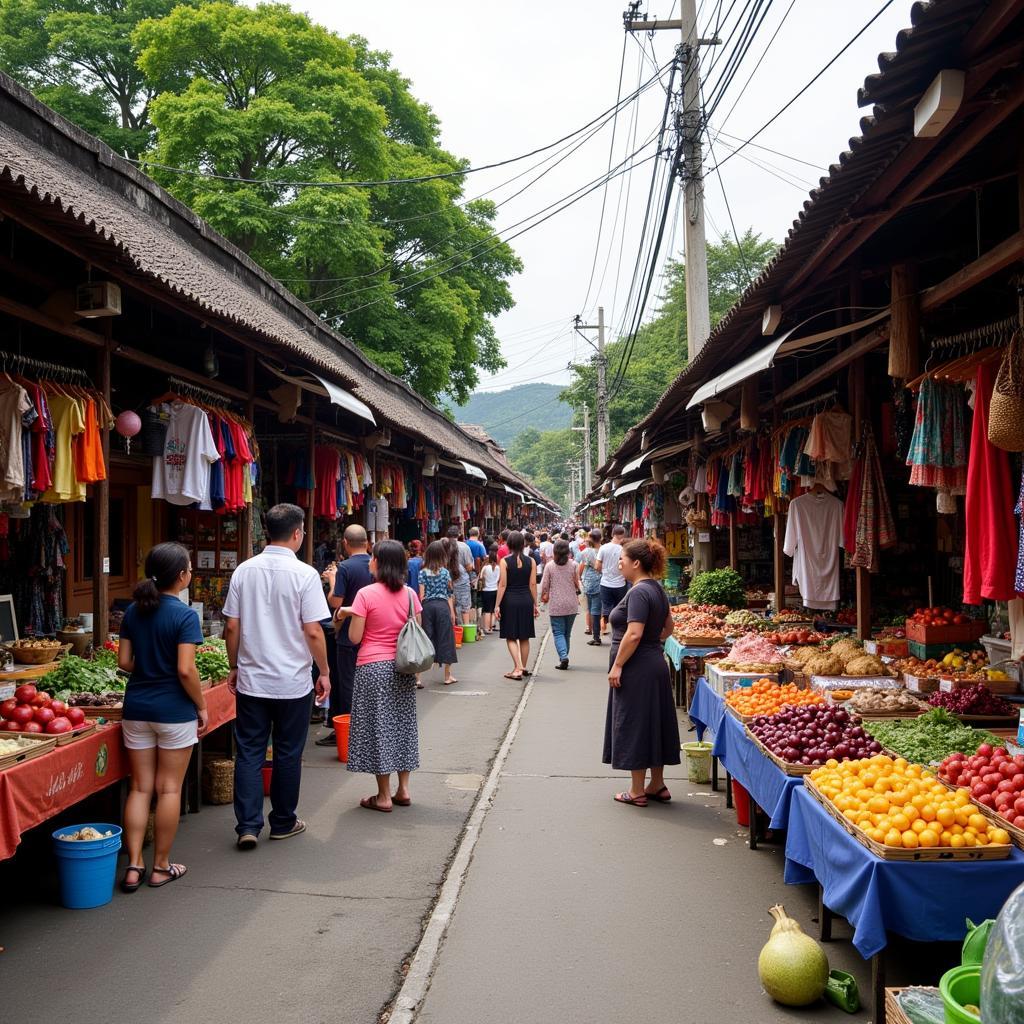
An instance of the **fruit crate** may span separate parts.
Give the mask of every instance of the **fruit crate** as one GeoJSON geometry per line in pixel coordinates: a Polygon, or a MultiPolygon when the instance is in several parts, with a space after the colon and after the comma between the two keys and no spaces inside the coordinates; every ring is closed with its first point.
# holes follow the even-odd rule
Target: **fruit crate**
{"type": "Polygon", "coordinates": [[[969,643],[981,638],[987,632],[987,623],[983,620],[973,620],[962,625],[952,624],[937,626],[926,626],[920,623],[908,621],[906,625],[906,633],[908,640],[930,645],[937,644],[956,644],[969,643]]]}
{"type": "Polygon", "coordinates": [[[865,641],[864,648],[867,654],[879,656],[887,656],[897,658],[907,657],[909,650],[909,641],[905,639],[890,638],[865,641]]]}
{"type": "Polygon", "coordinates": [[[925,643],[910,639],[908,642],[909,654],[924,662],[932,659],[941,660],[945,655],[954,651],[959,646],[955,643],[925,643]]]}

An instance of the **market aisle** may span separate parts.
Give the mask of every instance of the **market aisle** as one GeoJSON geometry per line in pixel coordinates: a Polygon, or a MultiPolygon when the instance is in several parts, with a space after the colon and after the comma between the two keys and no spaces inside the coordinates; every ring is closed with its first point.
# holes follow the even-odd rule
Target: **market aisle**
{"type": "MultiPolygon", "coordinates": [[[[781,849],[771,844],[750,852],[722,793],[687,783],[681,767],[666,773],[675,803],[643,809],[615,804],[611,798],[628,780],[600,763],[607,685],[607,648],[586,647],[581,618],[576,620],[570,672],[554,671],[555,654],[549,645],[526,708],[418,1020],[422,1024],[521,1024],[693,1021],[745,1024],[750,1021],[835,1020],[865,1022],[867,1012],[850,1016],[823,1004],[804,1012],[782,1010],[762,994],[756,972],[756,957],[771,928],[766,908],[779,900],[813,934],[814,893],[809,888],[783,885],[781,849]]],[[[854,972],[866,994],[869,972],[845,941],[828,945],[832,966],[854,972]]]]}
{"type": "MultiPolygon", "coordinates": [[[[428,675],[428,689],[419,692],[422,769],[413,776],[414,806],[386,816],[359,809],[357,799],[374,791],[373,781],[347,772],[331,750],[307,745],[299,814],[309,823],[307,834],[285,842],[263,842],[252,854],[235,851],[232,808],[207,806],[182,821],[173,857],[189,866],[189,875],[167,888],[116,896],[108,907],[75,913],[57,907],[53,878],[39,881],[32,872],[39,858],[25,858],[21,879],[0,871],[7,896],[0,922],[1,977],[37,977],[41,963],[65,965],[58,971],[48,970],[46,984],[4,985],[4,1020],[74,1019],[81,1024],[107,1024],[112,1020],[183,1024],[204,1020],[235,1024],[272,1020],[279,1024],[372,1024],[400,984],[403,960],[419,941],[421,921],[430,909],[465,820],[522,693],[522,685],[501,678],[509,660],[504,643],[492,637],[460,651],[459,686],[444,688],[439,669],[428,675]]],[[[36,840],[48,863],[48,830],[36,840]]]]}

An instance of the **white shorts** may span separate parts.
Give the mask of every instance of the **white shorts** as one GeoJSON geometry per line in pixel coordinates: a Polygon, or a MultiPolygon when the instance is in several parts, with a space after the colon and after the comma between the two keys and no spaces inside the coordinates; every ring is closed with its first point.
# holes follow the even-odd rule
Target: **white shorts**
{"type": "Polygon", "coordinates": [[[157,747],[164,749],[179,749],[193,746],[198,740],[198,724],[196,720],[180,723],[166,723],[145,721],[125,720],[122,724],[122,735],[126,749],[141,750],[157,747]]]}

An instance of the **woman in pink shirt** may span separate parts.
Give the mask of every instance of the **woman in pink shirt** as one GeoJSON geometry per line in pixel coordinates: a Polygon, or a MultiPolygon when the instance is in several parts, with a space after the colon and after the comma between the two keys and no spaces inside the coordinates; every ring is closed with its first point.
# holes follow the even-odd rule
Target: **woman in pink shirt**
{"type": "Polygon", "coordinates": [[[376,582],[360,590],[350,608],[340,609],[340,615],[350,617],[349,639],[359,646],[353,690],[349,748],[348,771],[375,774],[379,792],[360,801],[363,808],[390,813],[393,805],[410,806],[409,775],[419,766],[415,676],[397,673],[395,666],[398,633],[412,615],[419,623],[421,607],[418,595],[407,585],[407,558],[401,543],[386,539],[375,546],[369,568],[376,582]],[[398,773],[398,788],[392,797],[390,774],[398,773]]]}

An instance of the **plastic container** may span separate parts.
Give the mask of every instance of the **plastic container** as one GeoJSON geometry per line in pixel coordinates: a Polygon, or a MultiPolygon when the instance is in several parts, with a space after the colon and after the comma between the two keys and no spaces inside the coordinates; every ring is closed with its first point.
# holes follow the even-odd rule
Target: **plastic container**
{"type": "Polygon", "coordinates": [[[711,756],[712,744],[708,742],[690,742],[680,745],[686,757],[687,776],[690,783],[710,783],[711,773],[711,756]]]}
{"type": "Polygon", "coordinates": [[[948,971],[941,977],[939,987],[945,1010],[946,1024],[979,1024],[979,1017],[964,1010],[963,1005],[968,1004],[979,1007],[981,983],[980,981],[981,969],[979,965],[962,965],[948,971]]]}
{"type": "Polygon", "coordinates": [[[737,821],[740,826],[749,827],[750,823],[750,802],[749,795],[745,788],[733,778],[732,783],[734,804],[736,812],[737,821]]]}
{"type": "Polygon", "coordinates": [[[338,760],[341,762],[347,762],[348,755],[351,714],[346,714],[337,716],[332,719],[334,725],[336,740],[338,760]]]}
{"type": "Polygon", "coordinates": [[[263,793],[265,797],[270,795],[273,767],[272,761],[266,761],[261,769],[262,773],[263,793]]]}
{"type": "Polygon", "coordinates": [[[995,919],[988,919],[977,925],[967,918],[966,924],[968,930],[962,946],[961,966],[982,966],[989,936],[995,924],[995,919]]]}
{"type": "Polygon", "coordinates": [[[105,905],[113,899],[118,853],[121,847],[122,829],[116,825],[101,823],[64,826],[52,833],[54,853],[57,858],[62,905],[70,909],[88,909],[105,905]],[[101,833],[112,832],[111,836],[93,840],[64,840],[59,837],[76,832],[89,826],[101,833]]]}
{"type": "Polygon", "coordinates": [[[476,624],[465,624],[462,626],[463,636],[463,643],[475,643],[477,639],[477,628],[476,624]]]}
{"type": "Polygon", "coordinates": [[[454,628],[455,647],[460,649],[463,643],[464,629],[463,625],[456,625],[454,628]]]}

